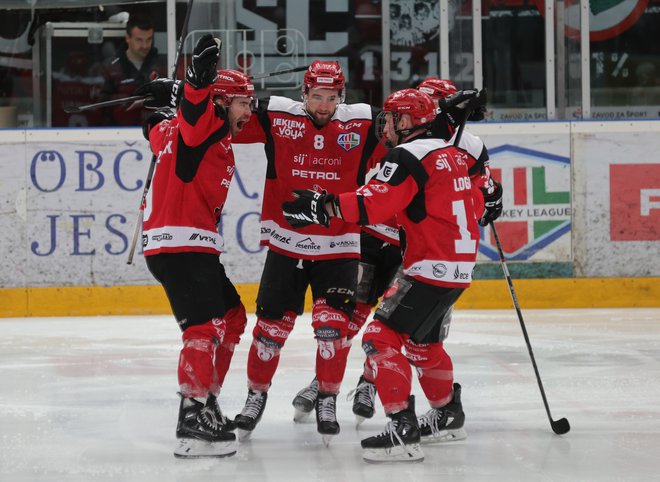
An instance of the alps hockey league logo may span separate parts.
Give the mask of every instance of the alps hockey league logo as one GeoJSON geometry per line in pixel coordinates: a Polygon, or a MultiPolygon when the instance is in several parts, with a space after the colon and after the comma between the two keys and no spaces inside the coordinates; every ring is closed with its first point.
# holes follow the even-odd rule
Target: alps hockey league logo
{"type": "Polygon", "coordinates": [[[347,152],[360,145],[361,136],[357,133],[353,132],[343,133],[338,135],[337,142],[339,146],[347,152]]]}
{"type": "MultiPolygon", "coordinates": [[[[571,251],[570,231],[571,227],[570,184],[570,158],[555,154],[512,145],[501,145],[489,150],[490,158],[490,169],[492,177],[502,183],[504,190],[503,204],[504,208],[503,213],[496,223],[506,257],[510,260],[570,261],[571,251]]],[[[481,228],[480,254],[491,260],[499,260],[494,238],[489,227],[481,228]]]]}

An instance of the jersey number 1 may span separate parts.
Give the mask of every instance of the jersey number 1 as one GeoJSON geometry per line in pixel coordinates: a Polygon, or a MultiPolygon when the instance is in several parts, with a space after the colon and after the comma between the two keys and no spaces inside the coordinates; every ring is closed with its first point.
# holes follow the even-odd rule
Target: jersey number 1
{"type": "Polygon", "coordinates": [[[456,218],[459,229],[460,239],[454,240],[456,254],[469,254],[476,253],[477,245],[477,241],[472,239],[470,231],[468,230],[467,219],[464,200],[452,201],[452,210],[453,214],[456,218]]]}

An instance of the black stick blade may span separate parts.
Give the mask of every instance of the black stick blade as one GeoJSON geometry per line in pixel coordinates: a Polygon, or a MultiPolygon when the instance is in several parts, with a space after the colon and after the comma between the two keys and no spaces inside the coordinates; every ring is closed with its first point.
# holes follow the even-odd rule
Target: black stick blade
{"type": "Polygon", "coordinates": [[[568,433],[570,430],[570,425],[566,417],[558,420],[551,422],[551,427],[555,434],[562,435],[568,433]]]}
{"type": "Polygon", "coordinates": [[[79,106],[65,106],[63,109],[65,113],[70,114],[75,113],[79,113],[83,111],[79,106]]]}

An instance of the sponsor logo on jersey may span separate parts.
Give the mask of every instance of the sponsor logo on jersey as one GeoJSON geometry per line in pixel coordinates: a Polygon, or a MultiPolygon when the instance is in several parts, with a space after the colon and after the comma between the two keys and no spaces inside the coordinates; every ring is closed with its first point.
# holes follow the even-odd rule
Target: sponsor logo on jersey
{"type": "Polygon", "coordinates": [[[311,165],[316,166],[341,166],[342,162],[341,158],[316,157],[313,157],[311,161],[311,165]]]}
{"type": "Polygon", "coordinates": [[[330,248],[345,248],[343,247],[349,248],[356,247],[358,242],[354,241],[342,240],[340,241],[331,241],[329,245],[330,248]]]}
{"type": "Polygon", "coordinates": [[[173,236],[171,234],[167,233],[163,233],[161,234],[153,235],[152,238],[153,241],[161,241],[172,240],[173,238],[173,236]]]}
{"type": "MultiPolygon", "coordinates": [[[[570,233],[571,225],[570,190],[570,158],[552,153],[540,151],[514,145],[502,145],[489,150],[491,176],[503,184],[504,194],[503,203],[505,207],[497,223],[498,234],[502,240],[502,246],[507,260],[515,261],[526,260],[542,250],[546,256],[556,261],[571,261],[570,233]]],[[[489,227],[481,229],[481,237],[478,251],[488,259],[499,260],[499,256],[489,227]]]]}
{"type": "Polygon", "coordinates": [[[362,122],[360,122],[353,121],[343,124],[344,123],[339,123],[337,124],[338,128],[345,130],[353,129],[355,128],[359,128],[362,126],[362,122]]]}
{"type": "Polygon", "coordinates": [[[371,190],[380,194],[386,194],[389,190],[389,188],[384,184],[373,184],[369,186],[371,190]]]}
{"type": "MultiPolygon", "coordinates": [[[[461,272],[458,265],[457,265],[453,273],[453,279],[456,280],[469,280],[470,278],[470,273],[465,273],[461,272]]],[[[434,275],[435,273],[435,268],[434,270],[434,275]]]]}
{"type": "Polygon", "coordinates": [[[295,165],[296,164],[304,165],[307,160],[309,156],[310,155],[303,153],[299,153],[301,154],[294,155],[293,161],[295,165]]]}
{"type": "Polygon", "coordinates": [[[341,180],[341,176],[336,172],[311,171],[296,169],[292,169],[291,173],[293,177],[299,177],[304,179],[325,180],[341,180]]]}
{"type": "Polygon", "coordinates": [[[315,243],[313,241],[310,237],[308,237],[296,243],[295,247],[302,250],[311,251],[319,251],[321,247],[315,243]]]}
{"type": "Polygon", "coordinates": [[[338,145],[347,152],[360,145],[360,141],[361,137],[359,133],[352,132],[347,133],[339,134],[337,140],[338,145]]]}
{"type": "Polygon", "coordinates": [[[288,246],[291,242],[291,238],[292,237],[279,234],[277,231],[273,230],[270,235],[271,238],[276,241],[282,244],[287,244],[288,246]]]}
{"type": "Polygon", "coordinates": [[[384,162],[380,170],[376,176],[375,179],[380,181],[385,182],[389,181],[398,168],[398,164],[390,162],[384,162]]]}
{"type": "Polygon", "coordinates": [[[302,121],[297,121],[289,119],[275,118],[272,124],[273,128],[272,133],[282,138],[287,138],[295,140],[303,136],[305,131],[305,123],[302,121]]]}
{"type": "Polygon", "coordinates": [[[436,167],[435,165],[436,170],[441,170],[446,169],[450,172],[452,171],[451,167],[447,159],[447,153],[443,152],[441,153],[440,153],[437,160],[436,161],[436,167]]]}
{"type": "Polygon", "coordinates": [[[446,275],[447,271],[447,267],[445,264],[441,263],[437,263],[433,265],[433,276],[439,279],[443,278],[446,275]]]}
{"type": "Polygon", "coordinates": [[[209,242],[215,245],[216,244],[216,240],[214,236],[210,235],[205,235],[198,233],[194,233],[189,237],[189,241],[209,242]]]}

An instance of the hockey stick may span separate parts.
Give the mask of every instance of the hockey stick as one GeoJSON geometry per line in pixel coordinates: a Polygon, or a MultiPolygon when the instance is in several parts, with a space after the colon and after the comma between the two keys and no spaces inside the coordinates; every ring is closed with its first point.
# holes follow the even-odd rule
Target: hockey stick
{"type": "Polygon", "coordinates": [[[549,406],[540,376],[526,328],[523,319],[521,311],[508,269],[505,260],[503,250],[494,223],[489,223],[494,236],[502,267],[519,321],[532,363],[545,408],[550,424],[554,433],[561,435],[565,434],[570,431],[570,424],[566,418],[562,418],[556,421],[552,419],[549,406]]]}
{"type": "Polygon", "coordinates": [[[64,112],[69,114],[74,113],[78,113],[90,110],[107,107],[124,104],[124,103],[144,101],[152,100],[154,98],[150,96],[141,96],[137,95],[123,98],[114,99],[85,105],[64,107],[64,112]]]}
{"type": "MultiPolygon", "coordinates": [[[[156,164],[157,158],[155,154],[152,154],[152,157],[147,175],[138,211],[133,237],[130,244],[128,253],[127,264],[132,264],[138,238],[141,230],[144,214],[144,209],[147,197],[151,184],[156,164]]],[[[185,39],[187,35],[189,21],[191,12],[193,5],[193,0],[189,0],[179,40],[179,43],[172,72],[171,78],[175,79],[182,53],[185,39]]]]}
{"type": "Polygon", "coordinates": [[[307,70],[310,66],[301,66],[290,69],[273,72],[257,74],[249,77],[252,80],[259,80],[265,78],[291,73],[307,70]]]}
{"type": "MultiPolygon", "coordinates": [[[[123,98],[113,99],[96,103],[77,106],[70,106],[63,108],[64,112],[69,114],[78,113],[90,110],[101,108],[114,106],[132,102],[147,101],[153,100],[153,97],[149,96],[130,96],[123,98]]],[[[258,74],[249,77],[252,80],[259,80],[265,78],[307,70],[309,66],[302,66],[294,68],[280,71],[258,74]]]]}

